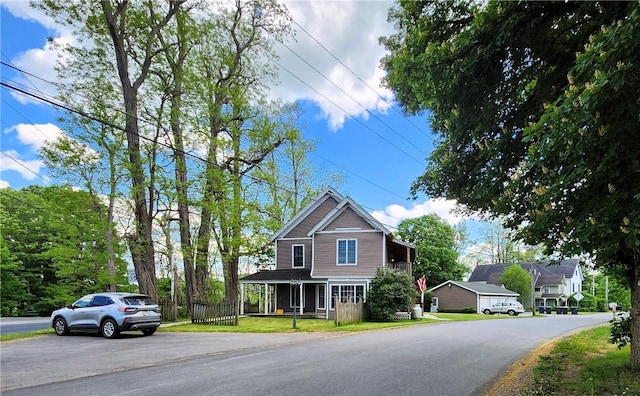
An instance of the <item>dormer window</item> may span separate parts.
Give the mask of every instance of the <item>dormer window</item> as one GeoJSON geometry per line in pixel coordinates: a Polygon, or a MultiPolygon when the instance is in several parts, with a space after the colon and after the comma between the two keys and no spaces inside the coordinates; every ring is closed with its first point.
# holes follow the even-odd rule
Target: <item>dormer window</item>
{"type": "Polygon", "coordinates": [[[299,244],[301,245],[293,245],[292,250],[292,267],[295,268],[304,268],[304,245],[299,244]]]}

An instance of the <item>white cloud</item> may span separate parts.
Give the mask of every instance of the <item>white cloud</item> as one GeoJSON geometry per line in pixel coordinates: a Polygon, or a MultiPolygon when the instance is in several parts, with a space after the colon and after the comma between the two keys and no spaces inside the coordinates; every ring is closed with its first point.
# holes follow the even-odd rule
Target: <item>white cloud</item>
{"type": "MultiPolygon", "coordinates": [[[[40,160],[24,160],[20,159],[20,154],[14,150],[5,150],[0,157],[0,172],[11,171],[17,171],[25,180],[32,180],[39,177],[39,172],[43,164],[40,160]]],[[[1,184],[6,184],[8,187],[8,182],[1,182],[1,184]]]]}
{"type": "MultiPolygon", "coordinates": [[[[0,180],[0,189],[9,188],[10,188],[10,183],[6,181],[2,180],[0,180]]],[[[0,160],[1,162],[1,158],[0,160]]]]}
{"type": "Polygon", "coordinates": [[[6,134],[14,132],[16,133],[18,141],[25,145],[31,146],[35,150],[37,150],[43,146],[48,142],[56,141],[61,136],[65,134],[60,128],[55,125],[50,123],[44,124],[24,124],[20,123],[4,130],[5,135],[6,134]]]}
{"type": "Polygon", "coordinates": [[[371,213],[373,217],[382,223],[393,227],[397,226],[399,222],[405,219],[417,218],[425,215],[434,214],[445,220],[451,225],[456,225],[464,221],[473,218],[458,213],[460,209],[456,201],[439,198],[425,200],[425,203],[417,204],[409,208],[396,204],[388,205],[383,211],[375,211],[371,213]]]}
{"type": "Polygon", "coordinates": [[[326,118],[332,130],[340,129],[349,115],[366,118],[369,112],[385,112],[389,107],[392,96],[391,92],[380,87],[380,82],[383,72],[379,67],[379,61],[386,51],[378,42],[379,36],[392,33],[392,26],[386,21],[388,8],[394,4],[390,1],[285,1],[287,6],[295,22],[293,26],[297,32],[295,42],[279,48],[280,64],[296,76],[282,69],[280,73],[280,85],[273,90],[272,94],[286,101],[307,100],[315,102],[322,110],[321,117],[326,118]],[[330,53],[321,47],[324,46],[330,53]]]}
{"type": "MultiPolygon", "coordinates": [[[[42,12],[31,7],[27,1],[9,1],[2,4],[8,11],[16,17],[31,21],[35,21],[51,31],[50,33],[53,43],[44,42],[41,48],[28,49],[11,59],[11,64],[27,73],[16,72],[16,77],[11,79],[13,84],[23,89],[34,93],[40,96],[55,97],[57,88],[49,82],[59,81],[54,68],[61,54],[60,47],[74,42],[73,34],[70,28],[57,25],[54,20],[42,12]]],[[[12,96],[22,104],[31,103],[41,103],[35,99],[13,91],[12,96]]]]}

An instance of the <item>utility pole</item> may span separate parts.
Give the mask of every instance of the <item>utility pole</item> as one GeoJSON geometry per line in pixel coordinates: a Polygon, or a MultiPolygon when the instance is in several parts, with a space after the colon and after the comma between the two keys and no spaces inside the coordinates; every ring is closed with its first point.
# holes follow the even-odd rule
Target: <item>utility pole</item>
{"type": "Polygon", "coordinates": [[[532,265],[529,270],[531,281],[531,305],[532,315],[535,316],[535,286],[539,274],[536,268],[532,265]]]}

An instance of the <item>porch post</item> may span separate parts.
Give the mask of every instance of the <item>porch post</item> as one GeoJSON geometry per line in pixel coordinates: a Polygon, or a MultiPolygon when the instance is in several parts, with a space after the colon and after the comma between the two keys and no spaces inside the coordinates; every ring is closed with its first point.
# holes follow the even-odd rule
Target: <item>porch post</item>
{"type": "Polygon", "coordinates": [[[300,304],[299,305],[299,312],[302,316],[303,312],[303,297],[304,297],[302,293],[303,293],[303,284],[304,283],[300,282],[299,287],[300,304]]]}
{"type": "Polygon", "coordinates": [[[263,301],[264,307],[264,313],[267,314],[268,312],[268,285],[269,284],[265,283],[264,288],[264,303],[263,301]]]}
{"type": "Polygon", "coordinates": [[[240,293],[240,315],[244,315],[244,299],[245,285],[246,284],[242,283],[240,285],[241,292],[240,293]]]}

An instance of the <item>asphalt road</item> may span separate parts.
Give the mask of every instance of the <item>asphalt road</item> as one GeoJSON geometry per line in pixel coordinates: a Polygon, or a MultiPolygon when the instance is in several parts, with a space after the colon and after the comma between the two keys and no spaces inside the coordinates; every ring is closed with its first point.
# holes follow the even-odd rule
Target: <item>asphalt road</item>
{"type": "Polygon", "coordinates": [[[4,318],[0,318],[0,334],[5,334],[27,332],[50,328],[51,326],[51,321],[49,317],[14,317],[4,318]]]}
{"type": "Polygon", "coordinates": [[[444,322],[386,330],[357,333],[297,333],[275,334],[201,333],[159,333],[147,338],[133,332],[113,341],[94,335],[50,336],[2,343],[0,389],[5,396],[22,395],[110,395],[144,394],[165,395],[403,395],[481,395],[505,369],[537,347],[550,340],[589,326],[607,324],[611,314],[590,315],[555,315],[466,322],[444,322]]]}

